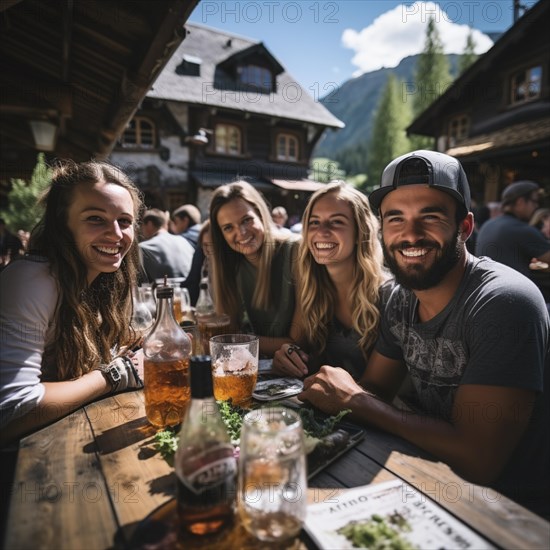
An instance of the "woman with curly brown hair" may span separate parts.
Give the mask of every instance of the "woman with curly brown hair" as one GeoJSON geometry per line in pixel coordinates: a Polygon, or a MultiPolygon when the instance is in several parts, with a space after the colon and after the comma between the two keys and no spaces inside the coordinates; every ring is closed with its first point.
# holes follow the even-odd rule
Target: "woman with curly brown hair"
{"type": "Polygon", "coordinates": [[[379,226],[366,197],[359,191],[345,183],[335,182],[327,185],[313,194],[303,214],[303,238],[299,248],[297,263],[298,304],[290,335],[303,349],[291,344],[285,344],[275,353],[273,367],[278,374],[301,377],[314,373],[323,363],[344,368],[357,379],[362,375],[377,335],[380,316],[381,287],[389,277],[383,267],[383,256],[378,234],[379,226]]]}
{"type": "Polygon", "coordinates": [[[137,278],[139,258],[135,232],[142,206],[139,191],[124,173],[108,163],[60,161],[54,170],[50,186],[41,201],[45,208],[44,216],[32,232],[28,255],[12,264],[2,272],[0,282],[2,306],[1,316],[0,387],[0,417],[1,441],[6,442],[59,418],[87,403],[108,393],[143,386],[135,366],[141,369],[140,361],[133,357],[136,364],[124,353],[135,343],[136,337],[130,325],[132,310],[132,288],[137,278]]]}

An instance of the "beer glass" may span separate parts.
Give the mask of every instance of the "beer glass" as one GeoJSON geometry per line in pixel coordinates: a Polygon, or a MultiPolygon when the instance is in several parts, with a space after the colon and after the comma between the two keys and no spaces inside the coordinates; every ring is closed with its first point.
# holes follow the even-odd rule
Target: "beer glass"
{"type": "Polygon", "coordinates": [[[211,338],[218,335],[227,334],[231,331],[231,320],[228,314],[220,313],[222,314],[215,314],[206,316],[196,315],[200,337],[202,341],[203,353],[209,356],[210,352],[210,342],[211,338]]]}
{"type": "Polygon", "coordinates": [[[214,398],[219,401],[231,399],[233,404],[245,406],[251,402],[257,379],[259,354],[259,336],[244,334],[223,334],[210,338],[210,352],[212,363],[214,398]]]}
{"type": "Polygon", "coordinates": [[[298,535],[306,517],[307,493],[306,468],[302,423],[298,414],[293,410],[282,407],[267,407],[252,410],[244,416],[240,440],[239,474],[238,479],[238,510],[241,520],[247,531],[260,540],[269,542],[282,541],[298,535]]]}

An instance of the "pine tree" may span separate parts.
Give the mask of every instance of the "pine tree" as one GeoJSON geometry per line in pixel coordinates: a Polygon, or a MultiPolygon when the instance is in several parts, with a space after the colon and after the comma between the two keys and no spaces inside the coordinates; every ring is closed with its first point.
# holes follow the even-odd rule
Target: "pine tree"
{"type": "Polygon", "coordinates": [[[51,170],[46,163],[44,153],[38,153],[37,162],[33,171],[30,182],[20,179],[11,179],[12,188],[8,194],[8,209],[2,215],[9,227],[15,230],[21,229],[26,231],[30,231],[40,219],[42,212],[38,206],[37,201],[42,192],[47,188],[51,180],[51,170]]]}
{"type": "Polygon", "coordinates": [[[458,71],[459,75],[461,74],[468,68],[477,60],[478,56],[475,52],[476,43],[473,37],[473,33],[471,27],[466,40],[466,44],[458,63],[458,71]]]}
{"type": "MultiPolygon", "coordinates": [[[[417,62],[415,74],[415,93],[413,97],[413,112],[415,117],[419,116],[429,105],[445,92],[452,81],[448,59],[445,55],[442,41],[433,18],[430,18],[427,28],[424,49],[417,62]]],[[[433,138],[422,136],[411,136],[411,142],[415,149],[433,149],[433,138]]]]}
{"type": "Polygon", "coordinates": [[[390,74],[374,117],[373,128],[367,154],[367,163],[368,187],[378,187],[383,169],[393,159],[409,151],[411,146],[406,134],[406,127],[411,123],[411,105],[404,100],[403,89],[405,83],[399,83],[394,75],[390,74]]]}

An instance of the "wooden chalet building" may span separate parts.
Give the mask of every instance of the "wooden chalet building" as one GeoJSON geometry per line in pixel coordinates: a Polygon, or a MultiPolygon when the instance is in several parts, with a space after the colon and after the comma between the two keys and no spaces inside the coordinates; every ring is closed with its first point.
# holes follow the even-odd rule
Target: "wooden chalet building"
{"type": "Polygon", "coordinates": [[[416,119],[408,128],[408,133],[435,137],[436,150],[455,156],[463,163],[471,185],[473,195],[480,204],[499,200],[502,189],[509,183],[522,179],[534,180],[550,191],[550,42],[545,21],[550,20],[550,1],[539,0],[483,55],[452,84],[450,88],[416,119]]]}
{"type": "Polygon", "coordinates": [[[187,23],[188,35],[167,64],[121,138],[111,157],[112,161],[127,169],[144,192],[147,205],[171,211],[183,203],[195,203],[205,215],[214,189],[239,177],[248,181],[261,191],[272,206],[284,205],[291,214],[300,214],[310,194],[323,184],[308,179],[308,169],[312,150],[326,128],[340,128],[345,125],[310,96],[285,70],[262,43],[193,23],[187,23]]]}
{"type": "Polygon", "coordinates": [[[185,34],[184,25],[199,0],[109,0],[1,0],[0,66],[2,75],[0,113],[0,207],[6,206],[12,178],[30,179],[39,151],[44,151],[48,159],[71,158],[75,160],[106,159],[140,103],[165,64],[180,44],[185,34]]]}

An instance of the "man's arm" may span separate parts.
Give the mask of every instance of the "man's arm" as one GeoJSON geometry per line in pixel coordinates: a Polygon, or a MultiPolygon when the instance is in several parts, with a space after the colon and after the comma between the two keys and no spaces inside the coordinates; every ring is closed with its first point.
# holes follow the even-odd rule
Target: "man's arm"
{"type": "Polygon", "coordinates": [[[304,390],[298,397],[332,415],[345,408],[352,409],[351,418],[357,422],[371,425],[402,437],[439,458],[466,478],[475,483],[488,484],[499,476],[524,432],[530,419],[536,392],[516,388],[476,385],[464,385],[459,387],[456,394],[451,421],[399,410],[388,402],[393,395],[399,362],[378,355],[376,363],[370,362],[364,378],[371,379],[370,387],[380,389],[382,399],[359,386],[346,371],[325,366],[315,375],[305,380],[304,390]],[[394,374],[382,375],[384,362],[388,366],[393,365],[394,374]],[[385,377],[391,382],[385,388],[382,382],[385,377]],[[375,380],[375,371],[381,375],[375,380]]]}

